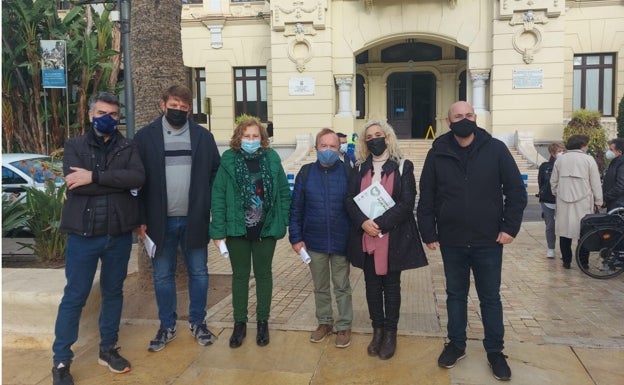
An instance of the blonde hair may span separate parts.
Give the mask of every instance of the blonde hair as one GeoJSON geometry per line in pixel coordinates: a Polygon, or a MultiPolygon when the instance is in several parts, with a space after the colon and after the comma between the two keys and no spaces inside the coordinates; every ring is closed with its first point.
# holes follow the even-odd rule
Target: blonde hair
{"type": "Polygon", "coordinates": [[[398,140],[394,130],[391,125],[386,122],[378,120],[369,120],[362,128],[358,134],[358,138],[355,151],[357,160],[356,164],[362,164],[369,157],[370,153],[366,144],[366,133],[367,129],[373,126],[378,126],[384,134],[387,142],[387,147],[389,154],[389,159],[390,159],[398,163],[402,157],[402,154],[400,150],[398,140]]]}

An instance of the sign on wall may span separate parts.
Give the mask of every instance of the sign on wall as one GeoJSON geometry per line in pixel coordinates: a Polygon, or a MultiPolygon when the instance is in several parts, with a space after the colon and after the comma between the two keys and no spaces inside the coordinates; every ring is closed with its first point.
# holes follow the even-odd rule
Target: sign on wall
{"type": "Polygon", "coordinates": [[[513,74],[512,79],[513,89],[541,89],[543,86],[543,69],[523,69],[519,70],[513,70],[513,74]]]}
{"type": "Polygon", "coordinates": [[[289,95],[297,96],[310,95],[314,95],[315,91],[315,82],[314,78],[306,77],[301,78],[297,77],[298,78],[289,78],[289,95]]]}

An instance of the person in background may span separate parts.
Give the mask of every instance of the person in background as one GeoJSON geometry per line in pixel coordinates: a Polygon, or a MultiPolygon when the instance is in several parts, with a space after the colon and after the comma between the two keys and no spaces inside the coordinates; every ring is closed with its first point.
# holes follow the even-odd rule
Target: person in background
{"type": "Polygon", "coordinates": [[[465,358],[467,317],[467,300],[469,292],[471,269],[479,301],[484,331],[483,345],[494,377],[499,380],[510,380],[511,372],[503,353],[504,341],[503,309],[500,294],[503,252],[503,246],[512,242],[520,229],[524,209],[527,203],[527,193],[517,165],[505,144],[477,126],[477,116],[472,106],[463,100],[450,105],[446,121],[451,131],[436,138],[426,158],[420,180],[421,195],[417,210],[418,222],[423,240],[431,251],[440,248],[445,271],[448,315],[448,341],[438,359],[438,366],[452,369],[459,359],[465,358]]]}
{"type": "Polygon", "coordinates": [[[177,250],[180,245],[188,274],[189,316],[189,330],[199,345],[205,346],[213,344],[215,337],[205,322],[209,279],[207,265],[207,246],[210,239],[208,229],[210,219],[211,189],[220,161],[219,153],[213,136],[208,130],[189,119],[193,97],[191,92],[186,86],[172,85],[164,90],[159,105],[162,115],[138,131],[135,137],[146,171],[146,183],[138,193],[142,205],[143,223],[137,234],[142,238],[150,237],[156,245],[156,253],[152,260],[154,287],[160,325],[155,337],[149,342],[148,350],[154,353],[164,349],[167,344],[176,338],[177,304],[176,282],[177,250]]]}
{"type": "Polygon", "coordinates": [[[228,345],[233,349],[241,346],[246,335],[246,324],[248,320],[248,299],[250,274],[252,266],[255,278],[257,304],[256,309],[257,331],[256,341],[258,346],[264,346],[270,343],[268,324],[270,312],[273,285],[272,272],[272,262],[277,240],[285,236],[289,218],[290,200],[290,191],[286,175],[282,167],[279,155],[269,147],[269,138],[265,127],[257,120],[252,118],[241,121],[235,129],[230,141],[230,148],[223,153],[220,166],[212,189],[212,220],[209,228],[215,245],[218,249],[224,241],[226,244],[232,269],[232,299],[234,323],[233,332],[228,345]]]}
{"type": "Polygon", "coordinates": [[[140,225],[139,206],[135,191],[145,182],[144,169],[136,144],[122,136],[118,129],[120,103],[118,97],[105,91],[90,98],[88,114],[92,127],[87,134],[68,140],[64,147],[63,168],[67,190],[67,198],[64,202],[60,227],[61,231],[68,234],[65,255],[65,274],[67,281],[56,318],[52,376],[54,385],[74,385],[69,368],[74,357],[71,347],[78,339],[80,317],[92,287],[94,278],[100,261],[101,310],[99,320],[100,341],[98,363],[108,367],[111,372],[124,373],[131,370],[131,363],[121,356],[117,344],[123,301],[123,286],[127,273],[132,244],[132,231],[140,225]]]}
{"type": "MultiPolygon", "coordinates": [[[[586,215],[596,212],[603,203],[603,198],[599,171],[595,159],[586,153],[589,141],[589,137],[585,135],[572,135],[566,142],[566,150],[555,163],[550,180],[552,192],[557,198],[556,203],[557,207],[555,221],[555,231],[559,238],[560,247],[564,269],[570,269],[572,257],[572,240],[580,238],[580,221],[586,215]]],[[[582,250],[581,263],[586,265],[588,253],[582,250]]]]}
{"type": "Polygon", "coordinates": [[[538,173],[538,180],[539,192],[538,196],[542,211],[542,217],[545,223],[545,236],[548,248],[547,254],[547,258],[555,258],[555,245],[556,241],[555,228],[555,218],[556,198],[552,193],[550,185],[550,178],[555,161],[558,156],[564,152],[565,148],[561,143],[551,143],[548,147],[550,157],[548,161],[541,164],[538,173]]]}
{"type": "Polygon", "coordinates": [[[396,135],[392,127],[387,123],[373,120],[365,124],[359,137],[357,148],[357,165],[350,177],[345,205],[351,221],[347,254],[349,260],[353,266],[363,269],[365,281],[366,298],[373,329],[373,338],[367,348],[368,354],[384,360],[391,358],[396,352],[397,333],[401,302],[401,271],[427,265],[427,261],[420,238],[413,211],[416,197],[416,189],[413,162],[402,158],[396,135]],[[375,182],[379,182],[396,203],[376,218],[368,218],[355,202],[355,197],[375,182]]]}
{"type": "Polygon", "coordinates": [[[339,136],[330,129],[326,128],[317,133],[316,140],[317,161],[303,166],[296,178],[290,212],[289,239],[294,251],[299,254],[302,248],[306,249],[311,258],[309,266],[315,289],[314,293],[318,328],[311,334],[310,341],[315,343],[323,341],[327,335],[332,333],[334,326],[330,280],[333,284],[334,294],[338,312],[335,328],[337,333],[335,346],[339,348],[349,347],[351,340],[351,327],[353,316],[351,288],[349,279],[350,265],[346,257],[349,220],[344,204],[347,188],[349,168],[339,159],[339,136]]]}
{"type": "Polygon", "coordinates": [[[619,207],[624,207],[624,166],[624,158],[622,155],[624,152],[624,138],[617,138],[609,141],[609,150],[606,152],[605,157],[610,160],[609,166],[605,174],[603,181],[604,204],[603,205],[609,211],[619,207]]]}
{"type": "Polygon", "coordinates": [[[340,158],[344,163],[345,160],[345,156],[347,152],[348,148],[348,142],[347,135],[341,132],[337,132],[336,134],[338,137],[340,142],[340,146],[339,150],[340,158]]]}

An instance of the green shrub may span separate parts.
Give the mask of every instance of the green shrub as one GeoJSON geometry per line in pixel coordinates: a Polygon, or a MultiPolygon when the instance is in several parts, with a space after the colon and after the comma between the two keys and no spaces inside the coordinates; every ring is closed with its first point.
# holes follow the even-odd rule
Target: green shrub
{"type": "Polygon", "coordinates": [[[258,117],[244,113],[235,118],[235,125],[237,126],[243,121],[249,119],[255,119],[260,122],[261,122],[261,119],[258,117]]]}
{"type": "Polygon", "coordinates": [[[2,194],[2,237],[10,236],[26,227],[31,216],[28,209],[23,200],[17,199],[12,199],[2,194]]]}
{"type": "Polygon", "coordinates": [[[47,181],[44,191],[31,187],[26,188],[26,205],[30,215],[27,225],[32,233],[34,238],[34,244],[30,245],[24,244],[21,245],[31,249],[41,260],[48,261],[54,261],[63,260],[65,251],[66,241],[66,235],[60,232],[60,222],[66,187],[65,183],[58,188],[53,181],[47,181]]]}
{"type": "Polygon", "coordinates": [[[604,154],[607,147],[607,141],[605,132],[601,124],[601,113],[598,111],[581,109],[573,112],[571,120],[564,129],[563,138],[565,144],[571,135],[581,134],[589,136],[590,140],[588,146],[588,154],[593,156],[597,163],[601,174],[602,174],[605,168],[605,159],[604,154]]]}
{"type": "Polygon", "coordinates": [[[617,137],[620,138],[624,138],[624,95],[619,102],[618,110],[618,114],[616,119],[617,125],[617,137]]]}

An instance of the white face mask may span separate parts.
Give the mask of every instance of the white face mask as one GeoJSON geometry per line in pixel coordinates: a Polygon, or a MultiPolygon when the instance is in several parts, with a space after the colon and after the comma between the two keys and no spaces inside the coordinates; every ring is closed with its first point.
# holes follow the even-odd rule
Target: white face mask
{"type": "Polygon", "coordinates": [[[609,160],[611,160],[615,158],[616,157],[615,153],[611,150],[609,150],[605,153],[605,157],[609,160]]]}
{"type": "Polygon", "coordinates": [[[341,143],[340,146],[340,151],[342,154],[346,153],[348,148],[348,144],[346,143],[341,143]]]}
{"type": "Polygon", "coordinates": [[[563,154],[563,152],[559,152],[556,154],[556,158],[560,158],[563,154]]]}

